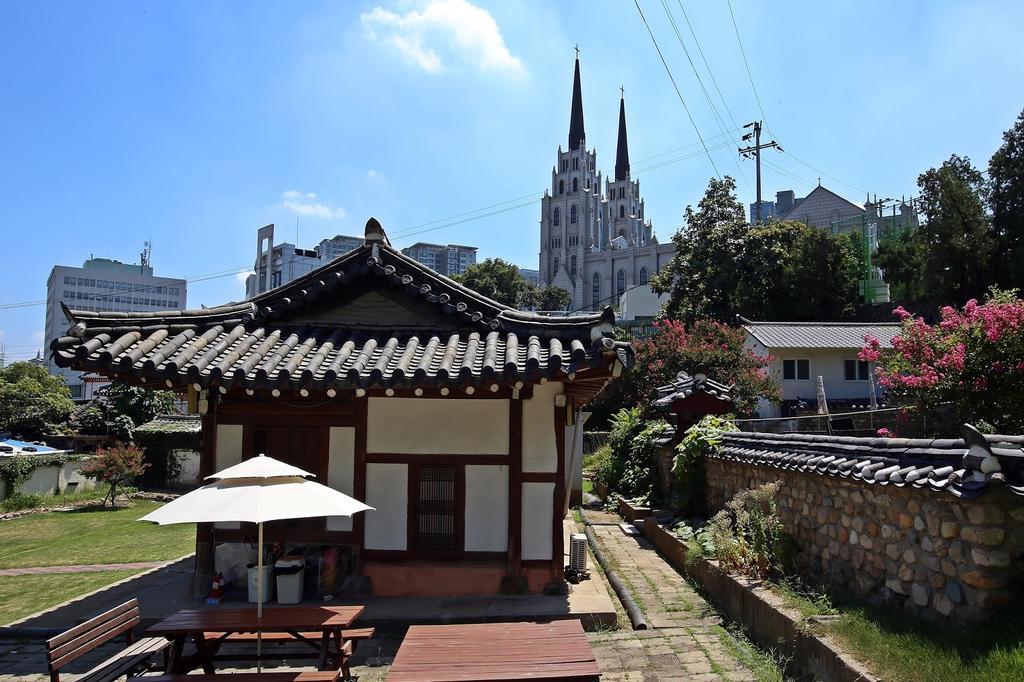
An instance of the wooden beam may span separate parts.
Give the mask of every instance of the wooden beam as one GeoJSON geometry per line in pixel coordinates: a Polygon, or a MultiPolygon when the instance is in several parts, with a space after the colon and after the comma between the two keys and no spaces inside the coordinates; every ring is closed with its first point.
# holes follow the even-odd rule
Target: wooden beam
{"type": "Polygon", "coordinates": [[[552,581],[557,582],[564,580],[564,549],[563,526],[566,486],[565,438],[566,420],[566,407],[555,406],[554,422],[557,456],[557,465],[554,494],[553,519],[552,581]]]}
{"type": "Polygon", "coordinates": [[[521,400],[511,400],[509,405],[509,468],[508,519],[508,575],[517,579],[521,574],[522,502],[522,453],[523,431],[523,405],[521,400]]]}

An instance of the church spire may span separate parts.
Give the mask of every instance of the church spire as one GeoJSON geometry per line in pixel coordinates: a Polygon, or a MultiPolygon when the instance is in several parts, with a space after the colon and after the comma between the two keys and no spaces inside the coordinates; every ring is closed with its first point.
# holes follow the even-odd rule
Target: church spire
{"type": "Polygon", "coordinates": [[[623,89],[620,104],[615,172],[615,181],[625,180],[630,172],[625,114],[624,101],[624,91],[623,89]]]}
{"type": "Polygon", "coordinates": [[[568,150],[574,150],[583,146],[585,137],[583,110],[581,88],[579,57],[579,48],[576,46],[576,55],[572,98],[570,123],[568,139],[568,150]]]}

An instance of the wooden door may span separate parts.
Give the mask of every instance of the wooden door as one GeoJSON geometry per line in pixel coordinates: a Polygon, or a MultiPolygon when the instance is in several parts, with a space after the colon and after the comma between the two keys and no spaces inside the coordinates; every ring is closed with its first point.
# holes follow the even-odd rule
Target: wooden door
{"type": "MultiPolygon", "coordinates": [[[[320,427],[252,426],[251,446],[247,456],[264,454],[302,469],[314,475],[313,480],[327,485],[328,451],[328,430],[320,427]]],[[[314,537],[309,534],[323,531],[325,522],[323,518],[311,518],[276,521],[264,525],[267,537],[285,541],[305,542],[314,537]]]]}

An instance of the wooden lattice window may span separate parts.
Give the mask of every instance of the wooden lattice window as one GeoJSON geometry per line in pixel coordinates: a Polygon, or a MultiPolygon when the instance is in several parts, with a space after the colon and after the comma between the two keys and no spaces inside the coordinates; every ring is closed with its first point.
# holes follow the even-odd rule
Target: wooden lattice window
{"type": "Polygon", "coordinates": [[[457,473],[455,465],[419,465],[418,470],[417,528],[418,544],[421,549],[452,550],[457,548],[456,527],[456,491],[457,473]]]}

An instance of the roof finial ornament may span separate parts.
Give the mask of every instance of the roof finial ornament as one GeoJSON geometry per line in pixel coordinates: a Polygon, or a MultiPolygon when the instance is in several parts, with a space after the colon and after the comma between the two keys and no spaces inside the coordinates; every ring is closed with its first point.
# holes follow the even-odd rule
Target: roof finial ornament
{"type": "Polygon", "coordinates": [[[365,228],[364,239],[366,244],[381,242],[388,246],[392,246],[381,224],[375,218],[371,217],[367,222],[365,228]]]}

